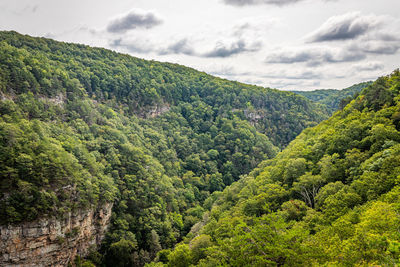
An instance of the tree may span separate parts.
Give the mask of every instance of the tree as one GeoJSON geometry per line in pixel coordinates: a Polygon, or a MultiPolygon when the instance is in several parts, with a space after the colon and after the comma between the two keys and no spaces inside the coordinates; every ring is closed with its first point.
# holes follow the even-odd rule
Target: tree
{"type": "Polygon", "coordinates": [[[294,190],[300,194],[305,202],[309,207],[314,208],[315,204],[315,198],[317,195],[320,189],[324,184],[325,183],[325,179],[320,176],[322,175],[312,175],[312,173],[308,172],[298,178],[298,181],[294,182],[293,187],[294,190]]]}
{"type": "Polygon", "coordinates": [[[192,253],[192,256],[193,264],[197,264],[200,260],[206,257],[206,249],[212,245],[211,237],[208,235],[203,234],[198,236],[191,241],[189,245],[192,253]]]}
{"type": "Polygon", "coordinates": [[[184,267],[189,266],[192,262],[192,254],[190,249],[188,245],[183,243],[177,245],[173,251],[168,255],[168,266],[175,267],[184,267]]]}
{"type": "Polygon", "coordinates": [[[134,257],[134,253],[137,248],[137,245],[131,241],[123,239],[121,239],[121,240],[112,244],[111,245],[108,249],[106,253],[105,258],[106,263],[108,266],[123,267],[127,267],[134,266],[135,264],[134,257]]]}

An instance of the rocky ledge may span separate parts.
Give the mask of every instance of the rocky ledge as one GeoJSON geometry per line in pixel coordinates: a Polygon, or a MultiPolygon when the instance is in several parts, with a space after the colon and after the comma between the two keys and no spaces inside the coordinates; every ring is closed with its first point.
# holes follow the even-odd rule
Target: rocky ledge
{"type": "Polygon", "coordinates": [[[80,210],[67,214],[64,219],[49,218],[45,218],[32,222],[16,225],[0,226],[0,266],[66,266],[73,261],[76,256],[85,256],[89,250],[90,247],[99,245],[104,236],[108,226],[111,215],[112,204],[106,204],[96,210],[80,210]]]}

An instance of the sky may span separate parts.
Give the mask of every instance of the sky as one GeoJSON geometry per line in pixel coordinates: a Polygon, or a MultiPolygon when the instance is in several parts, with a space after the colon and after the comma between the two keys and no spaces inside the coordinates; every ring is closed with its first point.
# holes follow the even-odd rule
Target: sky
{"type": "Polygon", "coordinates": [[[182,64],[222,78],[284,90],[340,89],[390,73],[400,65],[400,0],[116,0],[112,1],[100,0],[0,0],[0,30],[12,30],[26,34],[110,49],[141,58],[182,64]]]}

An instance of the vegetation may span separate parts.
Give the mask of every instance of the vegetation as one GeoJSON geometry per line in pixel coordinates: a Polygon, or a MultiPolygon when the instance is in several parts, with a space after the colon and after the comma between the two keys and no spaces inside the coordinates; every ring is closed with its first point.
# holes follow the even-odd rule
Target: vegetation
{"type": "MultiPolygon", "coordinates": [[[[114,202],[110,229],[99,251],[91,251],[87,259],[75,258],[76,266],[283,266],[385,265],[395,266],[400,264],[400,186],[400,74],[398,70],[366,87],[345,107],[347,100],[342,101],[341,110],[325,121],[315,126],[339,105],[339,97],[333,93],[321,98],[319,92],[310,95],[316,103],[296,94],[223,80],[179,65],[144,60],[102,49],[20,35],[14,32],[0,32],[0,224],[15,224],[36,219],[40,216],[62,216],[67,212],[82,208],[95,208],[107,202],[114,202]]],[[[369,84],[361,84],[343,92],[357,91],[369,84]]],[[[76,234],[74,228],[68,235],[76,234]]]]}
{"type": "Polygon", "coordinates": [[[8,224],[34,220],[40,216],[63,216],[66,212],[89,207],[95,208],[105,202],[114,202],[111,226],[100,252],[92,252],[86,265],[142,266],[158,255],[161,260],[179,263],[181,259],[198,261],[204,257],[204,249],[212,240],[206,236],[197,239],[190,251],[190,257],[163,253],[182,239],[203,216],[223,189],[256,167],[261,161],[273,157],[306,127],[315,125],[327,116],[322,109],[303,97],[290,93],[223,80],[179,65],[144,60],[102,49],[25,36],[12,32],[0,32],[0,195],[0,224],[8,224]]]}
{"type": "Polygon", "coordinates": [[[199,225],[192,230],[185,240],[176,246],[174,250],[159,251],[157,266],[175,266],[177,261],[197,266],[380,266],[396,266],[400,264],[400,236],[399,232],[400,218],[400,185],[400,71],[397,70],[389,76],[380,78],[362,91],[358,97],[331,118],[315,127],[304,130],[290,145],[273,159],[265,160],[252,172],[224,190],[199,225]],[[196,245],[199,238],[204,240],[199,251],[196,245]]]}
{"type": "Polygon", "coordinates": [[[322,105],[326,108],[330,115],[339,109],[342,109],[346,105],[363,89],[368,86],[372,84],[372,82],[363,82],[341,90],[329,89],[325,89],[310,91],[292,91],[295,93],[303,96],[309,99],[322,105]]]}

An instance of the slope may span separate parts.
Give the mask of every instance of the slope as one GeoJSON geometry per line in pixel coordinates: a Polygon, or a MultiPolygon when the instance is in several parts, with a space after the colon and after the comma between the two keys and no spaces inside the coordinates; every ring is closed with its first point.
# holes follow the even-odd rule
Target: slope
{"type": "Polygon", "coordinates": [[[179,65],[144,60],[102,49],[26,36],[13,32],[0,32],[0,224],[16,224],[50,216],[62,218],[70,211],[95,207],[104,203],[114,203],[111,226],[101,251],[102,255],[94,253],[92,260],[99,264],[124,264],[140,266],[151,260],[160,249],[173,247],[203,215],[205,209],[212,201],[218,192],[250,171],[266,158],[273,158],[278,150],[276,146],[283,147],[306,127],[314,125],[327,116],[314,104],[296,94],[223,80],[179,65]]]}
{"type": "Polygon", "coordinates": [[[1,86],[9,93],[21,93],[30,91],[34,93],[54,97],[61,93],[66,93],[76,97],[80,90],[96,101],[105,102],[114,107],[123,107],[128,114],[135,114],[141,117],[151,116],[153,110],[162,109],[171,105],[177,105],[182,102],[191,103],[199,99],[213,108],[216,115],[231,116],[235,115],[256,125],[259,131],[266,134],[277,147],[284,147],[305,128],[315,124],[328,117],[325,113],[309,101],[303,99],[292,93],[238,83],[214,77],[187,67],[175,64],[147,61],[99,48],[91,48],[87,46],[57,42],[49,39],[32,37],[20,35],[14,32],[0,32],[0,39],[3,51],[23,51],[24,55],[2,66],[1,86]],[[69,84],[63,84],[64,77],[68,77],[73,81],[69,84]],[[29,65],[31,69],[24,68],[23,65],[29,65]],[[13,70],[18,67],[18,71],[13,70]]]}
{"type": "Polygon", "coordinates": [[[399,233],[400,191],[399,183],[400,171],[400,72],[397,70],[390,75],[380,78],[362,91],[358,97],[331,118],[315,127],[304,130],[290,145],[273,159],[264,161],[248,176],[243,178],[223,191],[214,203],[210,212],[204,216],[203,221],[195,226],[184,242],[180,243],[173,251],[166,250],[159,252],[157,266],[167,265],[230,266],[363,266],[381,265],[394,266],[400,264],[400,237],[399,233]]]}
{"type": "Polygon", "coordinates": [[[373,82],[363,82],[341,90],[332,89],[328,89],[309,91],[291,91],[297,94],[301,95],[315,102],[322,104],[327,110],[331,114],[332,114],[339,109],[343,108],[347,104],[363,89],[371,84],[373,82]]]}

